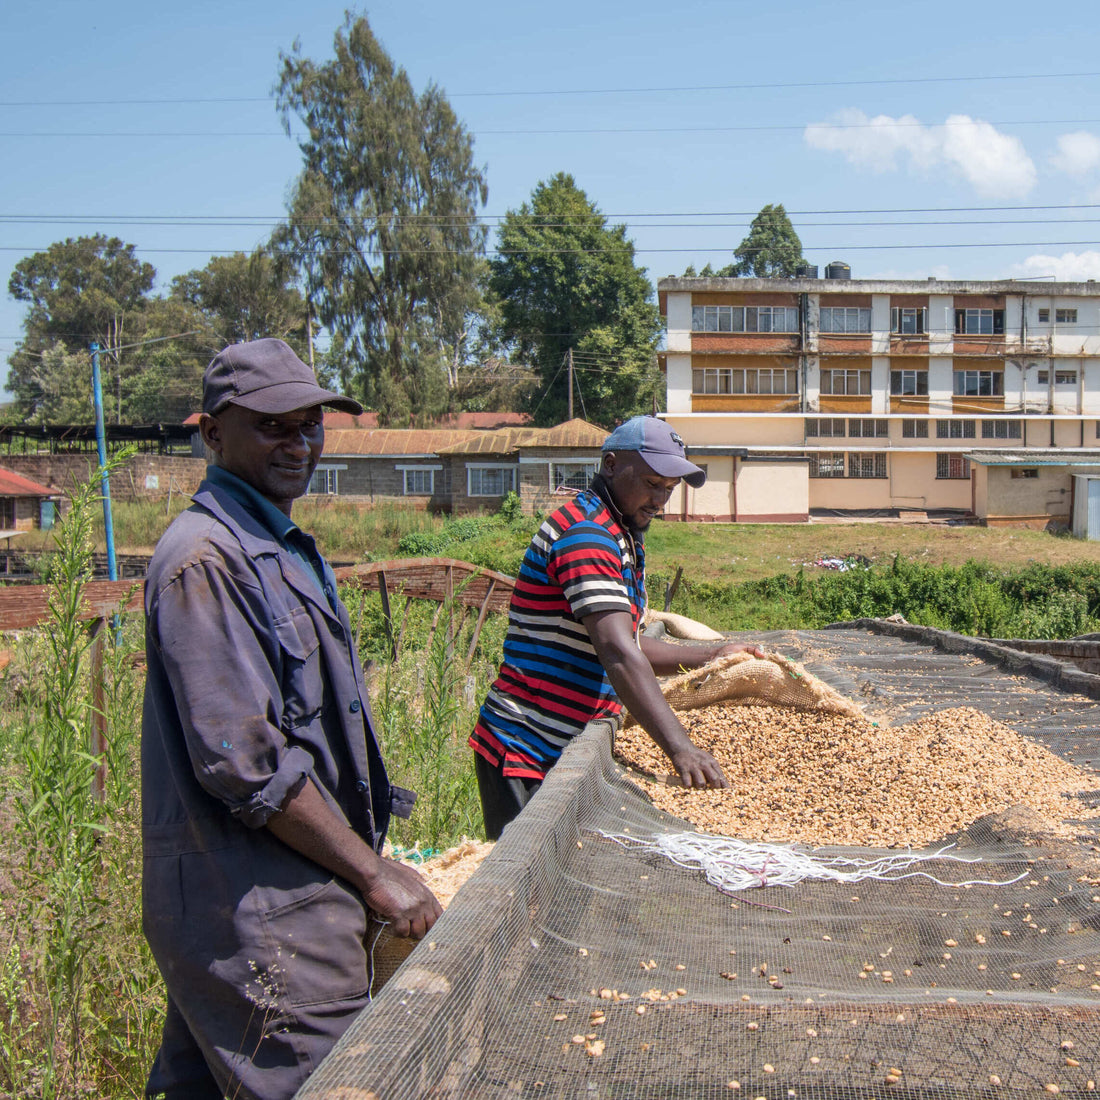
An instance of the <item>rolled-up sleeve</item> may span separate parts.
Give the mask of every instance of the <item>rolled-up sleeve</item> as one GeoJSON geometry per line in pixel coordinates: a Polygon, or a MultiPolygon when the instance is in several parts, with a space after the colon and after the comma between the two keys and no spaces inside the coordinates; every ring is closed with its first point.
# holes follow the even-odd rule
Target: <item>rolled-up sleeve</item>
{"type": "Polygon", "coordinates": [[[203,789],[226,805],[231,814],[247,827],[261,828],[314,769],[314,757],[302,743],[289,743],[283,728],[286,703],[283,697],[284,663],[290,659],[282,648],[261,587],[245,567],[216,559],[189,563],[158,590],[152,607],[153,630],[171,686],[193,771],[203,789]]]}

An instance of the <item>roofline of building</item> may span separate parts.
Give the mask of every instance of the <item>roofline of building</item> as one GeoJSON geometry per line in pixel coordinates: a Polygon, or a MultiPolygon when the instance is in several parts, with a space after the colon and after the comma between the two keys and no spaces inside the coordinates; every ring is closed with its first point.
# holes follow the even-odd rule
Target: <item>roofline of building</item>
{"type": "Polygon", "coordinates": [[[1057,296],[1100,296],[1100,283],[1094,280],[1074,282],[1041,282],[1009,279],[993,280],[941,280],[930,278],[926,280],[791,278],[670,277],[658,279],[658,291],[663,293],[682,292],[710,293],[715,292],[855,293],[942,294],[946,295],[963,294],[979,295],[1008,294],[1025,294],[1038,297],[1057,296]]]}
{"type": "Polygon", "coordinates": [[[823,411],[811,410],[772,412],[744,410],[730,411],[664,412],[660,414],[662,419],[669,420],[695,419],[700,420],[716,418],[734,423],[738,420],[776,419],[781,420],[819,418],[906,420],[913,419],[947,419],[951,420],[976,419],[1009,419],[1032,422],[1044,421],[1057,421],[1074,422],[1100,420],[1100,412],[1068,414],[1015,410],[982,409],[963,412],[932,410],[923,413],[911,412],[879,412],[823,411]]]}

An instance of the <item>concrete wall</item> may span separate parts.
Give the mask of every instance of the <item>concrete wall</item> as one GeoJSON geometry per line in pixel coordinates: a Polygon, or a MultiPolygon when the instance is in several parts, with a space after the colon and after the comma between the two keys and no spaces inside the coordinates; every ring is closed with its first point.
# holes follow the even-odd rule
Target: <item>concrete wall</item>
{"type": "Polygon", "coordinates": [[[770,462],[766,460],[738,461],[735,496],[737,522],[807,522],[809,517],[809,484],[807,464],[800,462],[770,462]]]}
{"type": "Polygon", "coordinates": [[[975,466],[975,513],[988,525],[996,525],[1016,521],[1028,521],[1029,525],[1045,526],[1051,518],[1067,524],[1070,518],[1071,488],[1071,476],[1067,467],[1047,466],[1035,466],[1035,478],[1012,476],[1013,469],[997,466],[983,467],[975,466]]]}

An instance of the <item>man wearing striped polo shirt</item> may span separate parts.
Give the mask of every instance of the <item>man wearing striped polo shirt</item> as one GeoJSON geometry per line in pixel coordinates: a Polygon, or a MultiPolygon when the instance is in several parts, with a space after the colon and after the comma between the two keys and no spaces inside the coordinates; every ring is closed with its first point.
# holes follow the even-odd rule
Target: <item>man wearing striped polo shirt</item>
{"type": "Polygon", "coordinates": [[[595,718],[616,718],[625,707],[669,757],[686,787],[729,786],[715,758],[692,743],[662,694],[656,677],[700,666],[718,657],[747,650],[763,657],[758,647],[724,643],[686,648],[641,635],[646,602],[644,583],[644,533],[681,479],[697,489],[706,481],[705,472],[687,460],[683,440],[662,419],[640,415],[615,428],[602,445],[602,462],[588,489],[550,515],[541,525],[525,555],[511,603],[501,669],[484,702],[471,739],[487,835],[494,841],[533,795],[567,743],[595,718]]]}

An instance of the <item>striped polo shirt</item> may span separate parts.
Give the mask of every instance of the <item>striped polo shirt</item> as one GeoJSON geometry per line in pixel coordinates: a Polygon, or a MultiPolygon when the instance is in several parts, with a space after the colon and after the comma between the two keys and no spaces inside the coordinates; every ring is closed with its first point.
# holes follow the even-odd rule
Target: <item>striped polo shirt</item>
{"type": "Polygon", "coordinates": [[[616,716],[623,711],[580,619],[604,610],[630,613],[636,639],[645,610],[644,551],[641,541],[631,536],[598,492],[601,484],[598,476],[589,488],[545,519],[526,552],[511,601],[501,669],[481,709],[469,744],[495,767],[503,761],[504,776],[541,780],[560,755],[565,744],[595,718],[616,716]]]}

